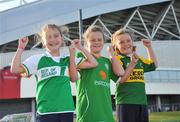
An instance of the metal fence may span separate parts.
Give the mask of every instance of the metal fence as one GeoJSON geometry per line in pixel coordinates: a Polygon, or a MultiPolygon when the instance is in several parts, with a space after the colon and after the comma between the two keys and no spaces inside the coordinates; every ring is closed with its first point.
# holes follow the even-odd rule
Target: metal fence
{"type": "Polygon", "coordinates": [[[149,113],[154,112],[162,112],[175,111],[180,111],[180,103],[176,103],[178,104],[163,104],[161,105],[161,109],[156,106],[158,105],[148,105],[148,109],[149,113]]]}

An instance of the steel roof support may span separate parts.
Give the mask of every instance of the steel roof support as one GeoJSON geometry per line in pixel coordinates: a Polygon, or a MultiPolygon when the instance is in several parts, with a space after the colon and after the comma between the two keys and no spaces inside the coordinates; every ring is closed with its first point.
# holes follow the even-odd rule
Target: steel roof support
{"type": "Polygon", "coordinates": [[[127,28],[142,36],[146,38],[150,38],[149,37],[138,31],[128,26],[127,27],[127,28]]]}
{"type": "Polygon", "coordinates": [[[179,33],[180,36],[180,28],[177,18],[173,5],[171,5],[171,7],[175,21],[176,23],[177,29],[179,33]]]}
{"type": "Polygon", "coordinates": [[[127,27],[132,19],[136,13],[138,9],[138,6],[129,17],[125,23],[124,28],[123,26],[124,29],[127,28],[127,27]]]}
{"type": "MultiPolygon", "coordinates": [[[[153,33],[152,31],[151,39],[153,39],[159,28],[167,14],[170,8],[172,3],[170,3],[165,11],[165,12],[157,26],[155,30],[154,31],[153,33]]],[[[156,25],[155,24],[155,26],[156,26],[156,25]]]]}
{"type": "Polygon", "coordinates": [[[139,18],[140,18],[143,25],[149,38],[150,40],[151,38],[150,34],[146,26],[146,24],[145,24],[143,19],[138,9],[137,12],[139,16],[139,18]]]}

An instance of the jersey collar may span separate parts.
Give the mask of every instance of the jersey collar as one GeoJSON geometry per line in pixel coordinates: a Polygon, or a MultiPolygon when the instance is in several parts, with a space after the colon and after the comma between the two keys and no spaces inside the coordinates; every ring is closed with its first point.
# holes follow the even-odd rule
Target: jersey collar
{"type": "Polygon", "coordinates": [[[123,57],[129,57],[129,59],[132,55],[133,54],[126,55],[121,53],[119,54],[123,57]]]}
{"type": "MultiPolygon", "coordinates": [[[[60,56],[55,56],[60,58],[64,58],[68,56],[70,56],[66,54],[66,55],[63,53],[61,53],[60,56]]],[[[54,58],[54,56],[53,56],[47,51],[46,50],[45,55],[48,57],[54,58]]]]}

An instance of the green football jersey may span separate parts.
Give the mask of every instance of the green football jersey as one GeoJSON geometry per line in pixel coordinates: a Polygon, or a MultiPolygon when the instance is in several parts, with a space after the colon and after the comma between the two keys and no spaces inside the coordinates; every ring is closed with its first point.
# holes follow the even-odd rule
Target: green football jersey
{"type": "MultiPolygon", "coordinates": [[[[133,71],[130,75],[128,79],[125,83],[117,83],[116,86],[116,90],[115,94],[116,98],[116,104],[138,104],[147,105],[147,99],[145,90],[144,73],[145,72],[154,71],[156,67],[152,60],[149,60],[142,57],[139,57],[139,59],[133,71]]],[[[123,67],[125,70],[128,66],[131,60],[131,58],[122,54],[123,55],[119,55],[116,57],[123,66],[123,67]]]]}
{"type": "Polygon", "coordinates": [[[42,115],[45,114],[62,113],[73,112],[74,110],[74,105],[72,96],[71,92],[70,81],[69,77],[66,72],[68,71],[69,60],[69,56],[62,56],[58,58],[59,59],[55,61],[52,56],[48,53],[45,54],[32,56],[23,63],[24,68],[27,70],[28,75],[33,74],[35,74],[36,80],[36,96],[37,108],[37,112],[42,115]]]}
{"type": "Polygon", "coordinates": [[[113,76],[114,75],[112,71],[111,61],[107,58],[103,57],[99,57],[101,58],[96,58],[98,65],[96,68],[84,69],[80,69],[79,74],[80,72],[80,80],[76,82],[77,90],[77,96],[76,115],[77,113],[76,120],[78,122],[114,122],[113,114],[112,110],[112,106],[110,88],[110,80],[113,76]]]}

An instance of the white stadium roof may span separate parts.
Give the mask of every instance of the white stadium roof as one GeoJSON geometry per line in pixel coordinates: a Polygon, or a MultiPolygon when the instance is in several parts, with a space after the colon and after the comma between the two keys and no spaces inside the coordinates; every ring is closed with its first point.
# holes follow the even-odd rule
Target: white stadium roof
{"type": "Polygon", "coordinates": [[[54,23],[59,25],[63,25],[78,21],[78,10],[82,8],[82,15],[83,19],[88,18],[107,13],[126,9],[140,6],[145,5],[169,1],[171,0],[41,0],[36,2],[35,2],[18,7],[8,10],[0,12],[0,45],[2,45],[15,40],[21,37],[34,34],[38,32],[39,32],[40,27],[46,23],[54,23]]]}

